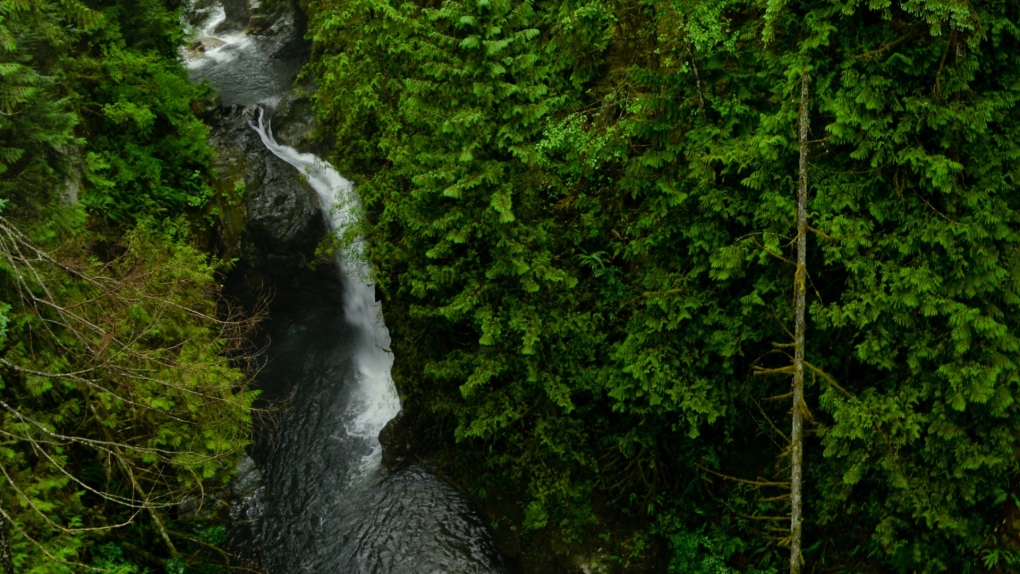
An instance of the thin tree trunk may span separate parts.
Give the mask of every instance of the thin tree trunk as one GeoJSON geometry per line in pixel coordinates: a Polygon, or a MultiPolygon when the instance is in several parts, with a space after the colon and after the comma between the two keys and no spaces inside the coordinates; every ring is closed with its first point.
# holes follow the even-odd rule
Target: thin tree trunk
{"type": "Polygon", "coordinates": [[[805,71],[802,75],[799,121],[799,176],[797,206],[797,266],[794,283],[795,299],[795,343],[791,447],[791,505],[790,574],[799,574],[801,569],[802,507],[803,443],[804,351],[806,322],[805,317],[806,293],[807,206],[808,114],[808,76],[805,71]]]}
{"type": "Polygon", "coordinates": [[[12,553],[10,546],[10,541],[8,535],[8,526],[4,514],[0,512],[0,564],[4,574],[15,574],[12,553]]]}

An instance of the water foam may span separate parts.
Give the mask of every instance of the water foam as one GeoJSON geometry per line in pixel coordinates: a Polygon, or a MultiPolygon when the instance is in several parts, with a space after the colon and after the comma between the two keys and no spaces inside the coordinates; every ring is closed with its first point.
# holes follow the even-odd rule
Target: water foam
{"type": "MultiPolygon", "coordinates": [[[[344,417],[346,434],[370,441],[374,448],[362,461],[361,470],[365,473],[379,464],[381,449],[377,439],[379,432],[400,410],[400,402],[390,373],[394,359],[390,347],[390,335],[384,323],[381,305],[375,298],[375,289],[365,257],[365,242],[360,238],[355,238],[342,257],[337,255],[344,279],[344,308],[346,320],[357,329],[358,339],[354,357],[358,368],[358,385],[353,391],[344,417]]],[[[291,147],[277,144],[263,110],[259,108],[258,122],[249,124],[259,135],[267,149],[299,171],[317,194],[319,202],[330,228],[334,233],[341,232],[358,221],[360,202],[350,181],[344,178],[328,163],[309,153],[301,153],[291,147]]]]}
{"type": "Polygon", "coordinates": [[[252,38],[246,34],[245,30],[229,30],[219,34],[215,33],[216,28],[226,20],[226,14],[224,9],[221,5],[217,5],[211,9],[211,13],[203,26],[190,35],[195,39],[213,38],[223,43],[197,54],[192,53],[191,57],[185,56],[185,64],[191,69],[197,69],[212,64],[225,64],[233,61],[247,48],[253,44],[252,38]]]}

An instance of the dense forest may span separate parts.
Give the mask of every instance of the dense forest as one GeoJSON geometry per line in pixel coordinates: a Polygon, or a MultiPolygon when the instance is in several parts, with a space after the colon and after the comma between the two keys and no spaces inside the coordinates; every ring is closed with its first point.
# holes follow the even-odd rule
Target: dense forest
{"type": "Polygon", "coordinates": [[[1003,572],[1020,570],[1018,487],[1020,322],[1020,196],[1015,192],[1020,168],[1020,8],[1015,2],[703,0],[307,0],[315,56],[307,72],[319,81],[315,104],[339,171],[354,177],[365,205],[365,226],[394,338],[396,382],[434,452],[484,505],[501,493],[516,492],[521,502],[495,518],[568,543],[592,539],[618,551],[605,559],[623,569],[664,540],[670,546],[672,573],[769,572],[789,569],[791,495],[803,504],[802,561],[807,572],[1003,572]],[[803,496],[789,484],[797,450],[803,451],[803,496]],[[805,220],[798,226],[798,189],[806,182],[805,220]],[[797,293],[804,294],[803,329],[797,328],[797,293]],[[803,443],[791,431],[791,417],[803,420],[803,443]]]}
{"type": "MultiPolygon", "coordinates": [[[[525,552],[542,547],[592,556],[602,572],[663,571],[683,574],[1020,572],[1020,193],[1020,4],[1005,1],[913,0],[301,0],[313,52],[304,71],[330,161],[358,187],[365,216],[344,238],[365,237],[393,339],[394,375],[421,455],[470,493],[498,533],[517,532],[525,552]]],[[[226,526],[185,512],[180,504],[226,484],[251,437],[254,400],[245,350],[254,319],[233,313],[219,286],[230,265],[209,252],[218,213],[208,129],[199,116],[211,88],[189,82],[179,51],[186,41],[180,0],[0,0],[0,572],[212,572],[226,526]]]]}
{"type": "Polygon", "coordinates": [[[99,571],[129,574],[160,566],[168,572],[201,571],[199,552],[222,541],[224,526],[190,520],[176,509],[179,502],[227,481],[250,434],[253,392],[246,390],[247,374],[227,356],[242,349],[249,322],[224,312],[218,298],[217,263],[200,249],[212,222],[208,131],[193,110],[209,89],[190,83],[178,53],[184,35],[178,7],[159,0],[0,0],[0,435],[0,569],[8,574],[99,571]]]}

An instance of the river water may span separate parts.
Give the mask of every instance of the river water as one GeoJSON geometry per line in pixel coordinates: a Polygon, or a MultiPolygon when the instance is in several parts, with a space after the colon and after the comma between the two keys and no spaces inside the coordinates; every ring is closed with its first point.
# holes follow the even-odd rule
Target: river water
{"type": "MultiPolygon", "coordinates": [[[[262,431],[268,434],[251,453],[263,477],[263,486],[233,510],[235,521],[229,536],[229,549],[247,563],[271,574],[303,572],[349,574],[503,573],[505,569],[485,525],[463,495],[418,464],[392,474],[382,468],[378,432],[401,408],[390,373],[394,358],[389,348],[390,341],[363,256],[364,245],[357,240],[340,261],[343,305],[330,306],[310,292],[287,292],[288,304],[275,306],[266,364],[256,379],[256,386],[268,390],[291,389],[293,393],[276,426],[262,431]]],[[[326,162],[275,142],[267,111],[287,90],[302,62],[270,58],[267,41],[238,31],[220,33],[203,54],[191,54],[187,61],[193,80],[208,81],[218,89],[225,105],[259,106],[251,125],[271,152],[294,167],[294,177],[303,177],[315,191],[330,230],[341,230],[357,217],[359,204],[353,185],[326,162]]],[[[222,6],[213,5],[207,21],[192,35],[207,38],[224,18],[222,6]]]]}

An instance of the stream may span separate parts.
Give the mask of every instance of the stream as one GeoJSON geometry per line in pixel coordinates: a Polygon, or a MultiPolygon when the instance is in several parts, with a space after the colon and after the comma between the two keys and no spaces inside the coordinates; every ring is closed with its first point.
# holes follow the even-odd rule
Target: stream
{"type": "MultiPolygon", "coordinates": [[[[392,474],[382,466],[378,431],[400,411],[400,401],[390,373],[394,358],[389,349],[390,340],[363,255],[364,244],[356,240],[339,260],[342,305],[327,305],[312,292],[277,293],[288,301],[275,307],[265,366],[256,378],[256,386],[267,391],[289,390],[291,399],[250,454],[263,478],[262,486],[231,511],[234,521],[228,536],[228,549],[248,565],[271,574],[304,572],[357,574],[502,573],[506,571],[485,524],[462,494],[418,464],[392,474]]],[[[303,178],[316,193],[330,231],[342,230],[358,214],[359,202],[353,185],[322,159],[275,142],[269,112],[289,88],[303,61],[269,57],[264,38],[250,36],[239,30],[214,32],[225,17],[222,5],[214,4],[192,36],[206,40],[204,53],[190,52],[185,59],[194,81],[208,81],[219,90],[223,104],[258,108],[250,125],[267,149],[294,168],[294,178],[303,178]]]]}

